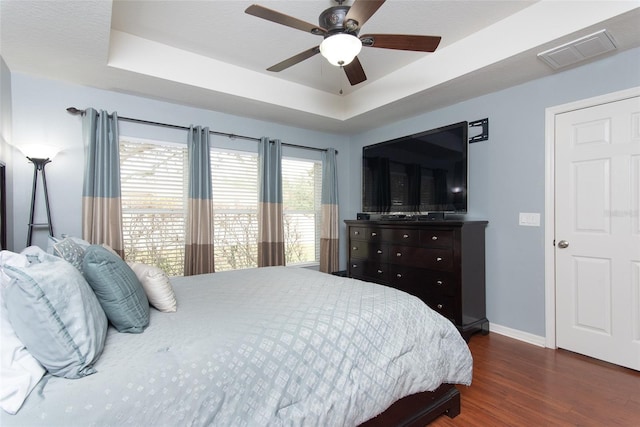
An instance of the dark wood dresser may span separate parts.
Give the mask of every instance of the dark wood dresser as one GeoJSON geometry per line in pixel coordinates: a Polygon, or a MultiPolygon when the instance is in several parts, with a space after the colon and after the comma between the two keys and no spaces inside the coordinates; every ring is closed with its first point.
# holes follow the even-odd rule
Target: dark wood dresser
{"type": "Polygon", "coordinates": [[[346,220],[349,237],[349,260],[347,273],[350,277],[378,283],[397,288],[420,298],[433,309],[452,321],[467,341],[474,332],[489,333],[489,323],[486,317],[485,288],[485,229],[488,221],[404,221],[392,220],[384,221],[346,220]]]}

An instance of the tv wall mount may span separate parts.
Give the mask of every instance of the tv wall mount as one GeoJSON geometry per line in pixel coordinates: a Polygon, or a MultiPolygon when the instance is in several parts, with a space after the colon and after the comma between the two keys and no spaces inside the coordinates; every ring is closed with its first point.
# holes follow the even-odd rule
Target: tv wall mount
{"type": "Polygon", "coordinates": [[[477,129],[474,129],[474,136],[469,137],[469,143],[473,143],[481,141],[484,141],[488,140],[489,132],[489,123],[488,118],[478,120],[472,121],[468,123],[469,129],[471,132],[471,128],[480,128],[480,132],[481,133],[477,134],[477,129]]]}

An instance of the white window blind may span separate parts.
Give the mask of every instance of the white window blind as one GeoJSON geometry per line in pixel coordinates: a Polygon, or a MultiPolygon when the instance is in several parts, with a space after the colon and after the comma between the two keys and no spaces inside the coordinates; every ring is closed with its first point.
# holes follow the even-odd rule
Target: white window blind
{"type": "Polygon", "coordinates": [[[285,239],[285,257],[287,265],[292,265],[302,263],[319,263],[320,243],[320,224],[322,171],[321,162],[305,159],[283,158],[282,165],[283,197],[283,220],[285,239]]]}
{"type": "Polygon", "coordinates": [[[171,276],[183,275],[185,235],[186,199],[186,169],[187,153],[186,146],[144,141],[120,139],[120,158],[123,224],[123,232],[126,260],[159,266],[171,276]]]}
{"type": "Polygon", "coordinates": [[[257,153],[239,151],[225,150],[214,148],[211,152],[211,161],[214,217],[214,258],[216,271],[257,267],[258,207],[258,158],[257,153]]]}

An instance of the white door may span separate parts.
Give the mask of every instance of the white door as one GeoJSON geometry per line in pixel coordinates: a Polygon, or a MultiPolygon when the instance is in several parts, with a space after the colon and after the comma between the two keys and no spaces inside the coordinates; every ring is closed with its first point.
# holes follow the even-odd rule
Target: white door
{"type": "Polygon", "coordinates": [[[640,369],[640,96],[556,115],[555,132],[555,192],[556,338],[558,347],[634,369],[640,369]]]}

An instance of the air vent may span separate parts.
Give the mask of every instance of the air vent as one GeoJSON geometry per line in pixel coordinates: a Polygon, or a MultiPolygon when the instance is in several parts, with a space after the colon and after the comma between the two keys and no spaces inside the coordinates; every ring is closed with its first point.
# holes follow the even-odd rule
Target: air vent
{"type": "Polygon", "coordinates": [[[597,32],[540,53],[537,56],[555,70],[569,66],[616,49],[616,46],[613,37],[605,30],[601,30],[597,32]]]}

